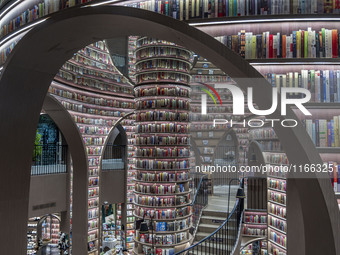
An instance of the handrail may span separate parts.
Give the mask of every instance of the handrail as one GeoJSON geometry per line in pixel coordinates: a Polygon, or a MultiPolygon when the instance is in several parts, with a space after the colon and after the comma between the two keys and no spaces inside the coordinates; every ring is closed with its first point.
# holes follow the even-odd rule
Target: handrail
{"type": "Polygon", "coordinates": [[[193,199],[191,204],[192,206],[194,205],[196,201],[197,195],[199,192],[200,187],[202,183],[203,179],[204,178],[208,176],[209,175],[205,174],[200,178],[199,184],[197,185],[196,192],[195,191],[194,199],[193,199]]]}
{"type": "MultiPolygon", "coordinates": [[[[234,214],[236,210],[240,205],[240,200],[237,200],[233,209],[229,214],[226,220],[213,232],[209,235],[204,238],[195,244],[183,250],[176,253],[174,254],[176,255],[180,255],[184,253],[194,249],[196,247],[197,247],[203,243],[208,240],[219,232],[229,221],[234,214]]],[[[242,178],[240,185],[242,185],[243,181],[243,179],[242,178]]],[[[239,218],[242,219],[242,217],[239,218]]]]}
{"type": "Polygon", "coordinates": [[[257,237],[259,238],[255,238],[247,242],[242,246],[241,245],[240,251],[241,251],[247,247],[245,246],[247,246],[252,243],[258,241],[267,240],[267,237],[257,237]]]}

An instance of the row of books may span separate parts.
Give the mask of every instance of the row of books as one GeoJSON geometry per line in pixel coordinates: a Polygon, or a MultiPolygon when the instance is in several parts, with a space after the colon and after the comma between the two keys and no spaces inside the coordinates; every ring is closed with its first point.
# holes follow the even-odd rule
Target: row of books
{"type": "Polygon", "coordinates": [[[244,222],[247,223],[267,223],[267,215],[263,214],[247,214],[247,212],[245,212],[244,218],[244,222]]]}
{"type": "Polygon", "coordinates": [[[236,0],[228,0],[224,1],[218,0],[150,0],[127,4],[127,6],[144,9],[166,15],[181,20],[187,20],[197,18],[212,18],[230,16],[228,17],[237,16],[264,15],[289,14],[310,14],[333,13],[340,13],[340,7],[335,0],[309,0],[305,1],[301,0],[292,0],[288,1],[278,0],[270,0],[266,1],[254,0],[248,0],[244,1],[236,0]]]}
{"type": "Polygon", "coordinates": [[[184,109],[189,110],[190,108],[190,103],[188,100],[178,99],[172,99],[166,98],[160,99],[146,100],[140,97],[136,103],[136,109],[147,109],[154,108],[152,109],[158,108],[177,109],[184,109]]]}
{"type": "Polygon", "coordinates": [[[191,77],[191,81],[192,83],[197,82],[205,82],[203,83],[212,82],[227,82],[231,81],[231,78],[229,76],[225,75],[192,75],[191,77]]]}
{"type": "Polygon", "coordinates": [[[71,102],[62,100],[61,103],[66,109],[83,113],[93,114],[97,115],[108,116],[120,117],[121,116],[121,112],[119,111],[108,111],[98,108],[88,108],[90,107],[82,104],[72,103],[71,102]]]}
{"type": "Polygon", "coordinates": [[[155,232],[176,231],[179,231],[183,229],[187,229],[191,224],[191,219],[189,218],[181,220],[172,222],[154,222],[154,228],[155,232]]]}
{"type": "Polygon", "coordinates": [[[71,61],[67,61],[61,68],[67,71],[73,72],[73,73],[81,75],[86,75],[95,77],[100,78],[109,79],[113,80],[117,82],[123,82],[120,75],[114,70],[104,71],[100,70],[103,69],[93,68],[92,66],[88,67],[87,66],[77,62],[71,61]]]}
{"type": "Polygon", "coordinates": [[[101,155],[102,151],[102,147],[86,147],[86,151],[88,155],[101,155]]]}
{"type": "Polygon", "coordinates": [[[271,226],[272,226],[284,232],[287,232],[287,224],[285,220],[283,220],[273,217],[269,216],[268,225],[271,226]]]}
{"type": "Polygon", "coordinates": [[[340,117],[338,116],[334,116],[333,119],[329,120],[325,119],[307,119],[303,121],[304,124],[308,133],[316,147],[340,147],[340,142],[339,138],[340,134],[339,129],[339,125],[340,117]]]}
{"type": "Polygon", "coordinates": [[[242,234],[244,235],[261,236],[265,236],[267,235],[267,231],[266,227],[262,228],[256,227],[249,227],[248,225],[244,225],[242,230],[242,234]]]}
{"type": "Polygon", "coordinates": [[[75,54],[69,61],[69,63],[85,67],[90,67],[94,70],[99,71],[97,72],[103,71],[115,73],[117,71],[115,67],[113,65],[109,65],[96,61],[95,61],[90,58],[83,56],[85,55],[75,54]]]}
{"type": "Polygon", "coordinates": [[[93,187],[91,186],[97,186],[98,184],[98,178],[90,178],[89,181],[89,186],[93,187]]]}
{"type": "Polygon", "coordinates": [[[97,118],[90,118],[77,115],[72,114],[72,116],[75,122],[78,123],[83,124],[96,125],[109,126],[113,126],[115,122],[114,120],[105,119],[97,118]]]}
{"type": "Polygon", "coordinates": [[[99,195],[99,191],[98,188],[90,188],[92,189],[88,189],[88,196],[90,197],[94,197],[99,195]]]}
{"type": "Polygon", "coordinates": [[[189,120],[189,113],[180,112],[160,111],[150,111],[146,112],[140,112],[136,114],[136,121],[142,122],[149,121],[175,121],[188,122],[189,120]]]}
{"type": "Polygon", "coordinates": [[[98,207],[99,204],[98,199],[90,199],[92,200],[88,200],[88,208],[91,208],[98,207]]]}
{"type": "Polygon", "coordinates": [[[87,145],[103,145],[105,141],[105,138],[103,137],[83,137],[84,144],[87,145]]]}
{"type": "Polygon", "coordinates": [[[169,86],[171,85],[165,86],[158,85],[157,87],[135,89],[135,97],[154,96],[173,96],[178,97],[176,96],[183,97],[190,97],[190,90],[185,88],[177,87],[179,86],[173,87],[169,86]]]}
{"type": "Polygon", "coordinates": [[[91,168],[93,169],[89,169],[89,176],[97,176],[98,174],[98,169],[91,168]]]}
{"type": "Polygon", "coordinates": [[[282,193],[274,192],[276,191],[269,190],[268,193],[268,197],[269,201],[273,201],[279,203],[283,205],[286,205],[287,199],[286,195],[282,193]]]}
{"type": "Polygon", "coordinates": [[[157,185],[156,184],[150,185],[137,183],[135,186],[135,191],[140,192],[154,194],[172,194],[185,192],[187,191],[184,184],[168,185],[161,185],[163,184],[157,185]]]}
{"type": "Polygon", "coordinates": [[[156,173],[151,173],[139,171],[138,172],[137,180],[141,181],[154,182],[158,182],[160,181],[164,182],[168,181],[172,182],[179,181],[185,181],[189,179],[189,175],[188,172],[182,172],[170,173],[166,172],[156,173]]]}
{"type": "Polygon", "coordinates": [[[136,129],[137,133],[188,133],[189,131],[189,126],[188,124],[166,123],[167,124],[164,123],[160,124],[138,124],[136,125],[136,129]]]}
{"type": "Polygon", "coordinates": [[[98,228],[98,221],[96,220],[92,220],[88,222],[88,230],[90,230],[98,228]]]}
{"type": "Polygon", "coordinates": [[[65,0],[43,0],[39,3],[35,4],[15,18],[11,20],[6,24],[2,25],[5,27],[1,31],[1,37],[16,29],[26,24],[44,16],[57,11],[83,3],[89,2],[93,0],[69,0],[71,1],[65,0]]]}
{"type": "Polygon", "coordinates": [[[271,164],[284,164],[284,165],[288,164],[288,159],[286,155],[287,154],[281,153],[270,153],[266,152],[265,154],[264,152],[264,158],[266,163],[271,164]]]}
{"type": "Polygon", "coordinates": [[[324,102],[328,103],[333,102],[340,102],[340,70],[301,70],[301,73],[297,72],[290,72],[286,74],[277,74],[269,73],[265,75],[268,81],[275,87],[279,88],[284,87],[288,87],[303,88],[307,89],[311,92],[312,96],[311,101],[318,102],[324,102]]]}
{"type": "Polygon", "coordinates": [[[136,43],[137,49],[144,46],[155,46],[159,45],[163,47],[184,48],[180,46],[179,46],[172,42],[164,40],[154,38],[150,37],[142,37],[138,39],[136,43]]]}
{"type": "MultiPolygon", "coordinates": [[[[226,106],[207,106],[206,109],[207,109],[207,113],[224,113],[229,112],[227,113],[232,113],[233,109],[232,105],[228,105],[226,106]]],[[[192,104],[191,108],[192,112],[196,113],[197,112],[201,112],[201,106],[197,106],[196,103],[194,107],[192,104]]]]}
{"type": "Polygon", "coordinates": [[[88,47],[85,47],[78,51],[78,54],[82,54],[95,60],[103,63],[108,65],[112,65],[111,57],[110,56],[108,52],[100,52],[92,49],[88,47]]]}
{"type": "Polygon", "coordinates": [[[135,138],[136,145],[177,145],[179,146],[190,145],[190,138],[186,136],[178,136],[172,137],[174,136],[167,136],[155,135],[153,136],[140,136],[135,138]]]}
{"type": "Polygon", "coordinates": [[[281,143],[278,141],[258,141],[259,146],[262,151],[276,151],[280,152],[284,150],[283,149],[281,143]]]}
{"type": "Polygon", "coordinates": [[[280,244],[281,246],[286,247],[287,243],[287,239],[286,235],[276,232],[270,229],[269,232],[269,239],[275,242],[276,243],[280,244]]]}
{"type": "Polygon", "coordinates": [[[90,126],[78,125],[78,128],[81,134],[94,135],[108,135],[111,129],[112,128],[106,127],[90,126]]]}
{"type": "Polygon", "coordinates": [[[168,207],[175,206],[176,204],[175,197],[162,197],[148,196],[144,196],[136,194],[135,195],[135,201],[140,205],[153,206],[164,207],[168,207]]]}
{"type": "Polygon", "coordinates": [[[136,60],[139,61],[144,59],[151,58],[156,56],[159,57],[161,56],[166,58],[167,57],[177,58],[184,59],[189,59],[191,58],[191,54],[188,50],[170,47],[165,47],[161,46],[161,47],[154,46],[150,46],[150,47],[139,49],[136,54],[136,60]]]}
{"type": "Polygon", "coordinates": [[[286,212],[287,214],[286,208],[275,204],[269,203],[268,204],[268,212],[272,214],[280,217],[286,219],[287,215],[286,212]]]}
{"type": "Polygon", "coordinates": [[[190,156],[190,150],[186,148],[138,148],[136,152],[136,154],[139,158],[141,156],[148,157],[186,157],[190,156]]]}
{"type": "Polygon", "coordinates": [[[276,189],[281,191],[286,192],[287,184],[285,180],[280,180],[276,179],[268,178],[268,187],[271,188],[276,189]]]}
{"type": "Polygon", "coordinates": [[[93,219],[98,217],[99,216],[98,211],[97,209],[92,209],[94,210],[89,210],[88,213],[88,219],[93,219]]]}
{"type": "Polygon", "coordinates": [[[287,255],[287,252],[281,248],[278,247],[273,245],[273,244],[269,242],[268,245],[268,252],[269,254],[278,255],[287,255]]]}
{"type": "Polygon", "coordinates": [[[334,192],[340,192],[340,164],[339,164],[336,162],[329,162],[326,164],[331,165],[332,165],[333,169],[332,173],[331,170],[329,173],[332,186],[334,190],[334,192]]]}
{"type": "Polygon", "coordinates": [[[261,129],[251,129],[249,132],[249,139],[277,139],[277,137],[273,129],[271,128],[265,128],[261,129]]]}
{"type": "Polygon", "coordinates": [[[216,38],[232,50],[247,59],[258,59],[265,58],[263,59],[280,58],[337,58],[339,55],[339,34],[337,29],[327,29],[323,28],[319,31],[312,30],[312,28],[308,28],[308,30],[302,30],[294,31],[290,34],[285,35],[281,33],[273,34],[267,31],[256,35],[251,32],[246,32],[245,30],[241,30],[237,35],[228,35],[216,38]]]}
{"type": "Polygon", "coordinates": [[[164,169],[162,170],[170,169],[174,169],[174,170],[178,169],[178,170],[182,169],[186,169],[190,167],[189,162],[188,160],[180,160],[176,161],[162,160],[138,159],[136,161],[136,168],[141,168],[149,170],[153,170],[154,169],[159,170],[164,169]]]}
{"type": "Polygon", "coordinates": [[[162,59],[153,59],[151,60],[147,60],[136,64],[136,72],[140,72],[145,71],[148,69],[169,69],[179,71],[189,72],[190,66],[187,62],[180,61],[182,60],[162,59]]]}
{"type": "Polygon", "coordinates": [[[183,217],[187,216],[191,214],[191,207],[189,206],[179,208],[165,209],[157,209],[135,206],[135,214],[140,217],[144,217],[145,215],[145,219],[150,219],[151,216],[152,218],[156,220],[161,219],[175,219],[179,217],[183,217]]]}
{"type": "Polygon", "coordinates": [[[65,82],[70,82],[74,84],[76,86],[82,86],[91,88],[99,90],[102,92],[107,92],[120,93],[131,94],[132,90],[131,89],[126,87],[121,84],[117,84],[112,82],[109,83],[96,80],[92,78],[83,77],[81,76],[72,74],[61,69],[60,68],[54,79],[58,81],[65,82]]]}
{"type": "Polygon", "coordinates": [[[136,75],[136,80],[137,84],[141,84],[152,83],[161,81],[166,82],[174,82],[182,84],[187,84],[190,82],[190,78],[189,74],[178,73],[172,72],[159,71],[154,71],[154,72],[139,74],[136,75]]]}
{"type": "Polygon", "coordinates": [[[183,232],[182,233],[170,234],[165,235],[161,235],[145,233],[139,233],[139,239],[137,235],[137,239],[138,238],[140,242],[145,243],[152,243],[155,245],[166,245],[177,244],[182,242],[185,240],[187,240],[188,234],[189,233],[183,232]]]}

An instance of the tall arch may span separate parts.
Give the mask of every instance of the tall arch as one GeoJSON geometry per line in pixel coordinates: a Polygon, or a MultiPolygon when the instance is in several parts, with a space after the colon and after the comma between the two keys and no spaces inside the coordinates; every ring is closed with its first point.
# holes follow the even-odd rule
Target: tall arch
{"type": "Polygon", "coordinates": [[[73,162],[73,190],[72,213],[73,217],[72,218],[72,242],[76,244],[81,243],[82,245],[84,238],[86,242],[87,234],[87,216],[83,213],[87,211],[88,185],[88,162],[85,149],[85,146],[78,128],[72,117],[69,113],[61,104],[58,100],[48,94],[47,94],[44,100],[42,109],[51,117],[65,137],[73,162]]]}
{"type": "MultiPolygon", "coordinates": [[[[184,46],[207,58],[223,71],[229,74],[244,91],[249,86],[256,87],[261,93],[255,93],[254,101],[261,108],[266,109],[271,103],[271,88],[269,83],[251,66],[242,58],[208,35],[184,23],[159,14],[133,8],[113,6],[99,6],[95,7],[75,7],[52,14],[43,22],[27,33],[19,42],[5,64],[0,83],[0,139],[5,146],[1,146],[0,152],[2,165],[1,170],[2,178],[6,179],[7,185],[0,186],[0,199],[1,203],[0,216],[4,222],[0,236],[0,240],[4,243],[2,252],[6,254],[23,254],[25,250],[25,227],[27,215],[19,211],[27,207],[30,175],[25,169],[29,169],[35,129],[38,122],[39,113],[50,82],[62,64],[71,57],[73,53],[87,45],[96,41],[116,36],[143,35],[164,39],[184,46]],[[20,161],[16,158],[20,154],[20,161]],[[20,127],[24,128],[17,132],[20,127]]],[[[294,239],[288,236],[289,254],[340,254],[339,241],[340,218],[333,192],[325,173],[318,175],[310,173],[307,179],[293,179],[287,192],[292,198],[287,207],[294,211],[296,206],[301,205],[301,214],[289,219],[293,223],[291,229],[296,228],[294,239]],[[331,200],[325,198],[334,196],[331,200]]],[[[275,127],[275,131],[282,141],[291,164],[322,163],[321,159],[306,131],[299,125],[295,128],[285,128],[275,127]]],[[[84,254],[86,250],[85,239],[74,240],[74,254],[84,254]]],[[[297,119],[296,115],[289,108],[286,118],[297,119]]],[[[282,120],[279,109],[270,117],[282,120]]],[[[84,210],[81,214],[87,214],[84,210]]]]}

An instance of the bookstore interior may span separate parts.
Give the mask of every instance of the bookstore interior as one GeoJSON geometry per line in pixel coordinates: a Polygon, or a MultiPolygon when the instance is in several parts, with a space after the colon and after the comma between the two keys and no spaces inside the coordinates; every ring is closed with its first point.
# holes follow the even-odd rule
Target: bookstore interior
{"type": "Polygon", "coordinates": [[[4,181],[0,188],[2,230],[0,234],[3,254],[146,255],[232,255],[236,254],[267,255],[340,255],[340,0],[59,0],[0,0],[0,103],[1,171],[4,181]]]}

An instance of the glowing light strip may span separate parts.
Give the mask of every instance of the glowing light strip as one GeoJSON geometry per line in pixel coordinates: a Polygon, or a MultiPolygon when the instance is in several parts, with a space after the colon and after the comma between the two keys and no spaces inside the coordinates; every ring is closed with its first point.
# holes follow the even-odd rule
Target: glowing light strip
{"type": "Polygon", "coordinates": [[[219,25],[224,24],[231,24],[250,23],[256,23],[275,22],[284,22],[303,21],[340,21],[340,18],[334,18],[336,17],[332,18],[288,18],[268,19],[263,19],[243,20],[239,20],[219,21],[204,22],[194,23],[187,23],[191,26],[219,25]]]}
{"type": "Polygon", "coordinates": [[[35,24],[31,24],[26,27],[22,27],[24,28],[18,30],[12,34],[8,37],[3,39],[0,43],[0,45],[2,45],[6,42],[10,40],[12,38],[19,33],[24,32],[24,31],[29,29],[47,20],[49,18],[44,18],[46,19],[43,19],[34,23],[35,24]]]}
{"type": "Polygon", "coordinates": [[[17,1],[13,3],[0,14],[0,18],[2,18],[12,7],[16,5],[20,2],[21,2],[21,0],[17,0],[17,1]]]}
{"type": "Polygon", "coordinates": [[[94,7],[98,6],[112,3],[116,2],[120,2],[122,0],[109,0],[104,2],[88,5],[80,7],[83,8],[90,7],[94,7]]]}

